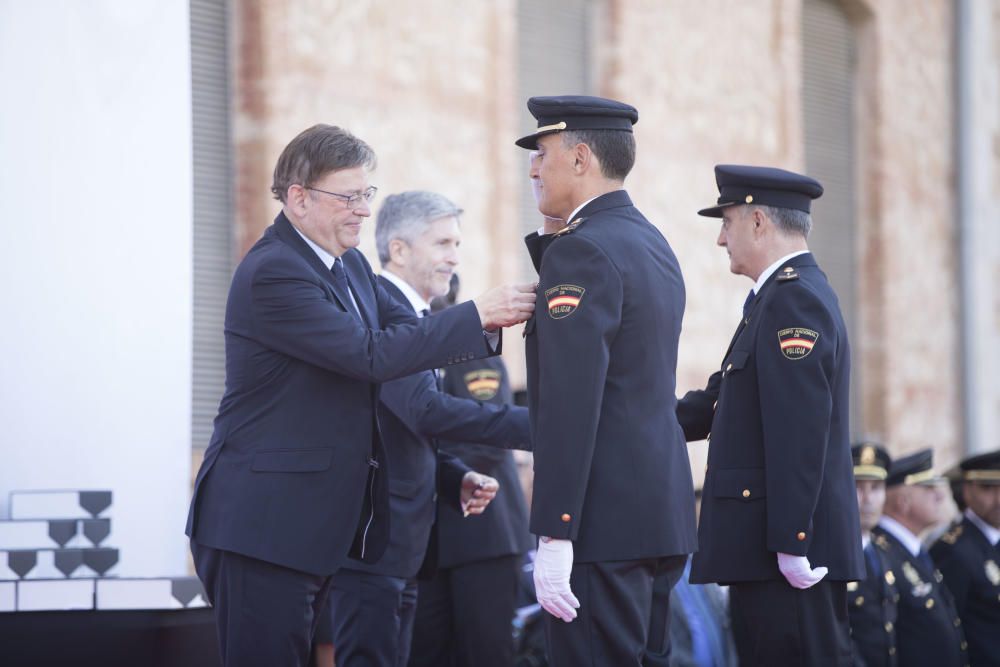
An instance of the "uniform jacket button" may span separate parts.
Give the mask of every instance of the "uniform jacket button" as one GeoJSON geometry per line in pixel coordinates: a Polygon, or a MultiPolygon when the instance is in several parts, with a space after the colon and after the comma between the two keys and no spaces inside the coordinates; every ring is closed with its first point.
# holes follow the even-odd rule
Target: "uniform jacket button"
{"type": "Polygon", "coordinates": [[[887,633],[891,633],[893,629],[893,625],[892,622],[887,622],[885,625],[885,630],[887,633]]]}
{"type": "Polygon", "coordinates": [[[742,496],[745,498],[749,498],[751,495],[751,493],[749,489],[744,489],[742,492],[742,496]]]}
{"type": "Polygon", "coordinates": [[[805,541],[806,537],[806,533],[804,532],[799,532],[796,536],[797,540],[800,541],[805,541]]]}
{"type": "Polygon", "coordinates": [[[925,606],[927,609],[931,609],[934,605],[934,601],[933,599],[929,599],[925,601],[925,606]]]}
{"type": "Polygon", "coordinates": [[[561,515],[561,521],[565,523],[567,523],[571,521],[571,517],[569,513],[565,513],[561,515]]]}

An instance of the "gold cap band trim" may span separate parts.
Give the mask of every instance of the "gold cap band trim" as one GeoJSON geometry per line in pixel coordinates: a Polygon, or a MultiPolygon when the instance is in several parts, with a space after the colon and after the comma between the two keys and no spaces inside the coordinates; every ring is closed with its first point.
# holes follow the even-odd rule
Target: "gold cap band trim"
{"type": "Polygon", "coordinates": [[[1000,470],[972,470],[964,472],[963,477],[966,480],[976,481],[980,480],[989,481],[1000,481],[1000,470]]]}
{"type": "Polygon", "coordinates": [[[924,471],[908,475],[904,478],[903,483],[905,485],[913,485],[936,480],[933,470],[929,469],[924,471]]]}
{"type": "Polygon", "coordinates": [[[871,478],[879,480],[883,480],[887,478],[887,470],[882,467],[874,465],[858,465],[853,468],[855,477],[862,477],[871,478]]]}
{"type": "Polygon", "coordinates": [[[537,128],[536,133],[548,131],[561,130],[565,130],[567,126],[566,122],[562,121],[561,122],[549,125],[543,126],[537,128]]]}

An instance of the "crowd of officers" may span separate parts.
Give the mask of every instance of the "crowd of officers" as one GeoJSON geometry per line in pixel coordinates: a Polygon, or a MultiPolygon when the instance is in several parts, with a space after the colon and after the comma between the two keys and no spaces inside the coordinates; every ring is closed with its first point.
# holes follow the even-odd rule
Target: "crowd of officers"
{"type": "Polygon", "coordinates": [[[933,474],[933,450],[926,449],[892,461],[884,447],[871,441],[852,447],[867,573],[862,581],[848,583],[848,607],[856,664],[865,666],[942,667],[970,665],[974,667],[1000,665],[1000,465],[1000,450],[968,457],[943,478],[933,474]],[[961,516],[943,532],[936,530],[948,505],[948,481],[961,516]]]}

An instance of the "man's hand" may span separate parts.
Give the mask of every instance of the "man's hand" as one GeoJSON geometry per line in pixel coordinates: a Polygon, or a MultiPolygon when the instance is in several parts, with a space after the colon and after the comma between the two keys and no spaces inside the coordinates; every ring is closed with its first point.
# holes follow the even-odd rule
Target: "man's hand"
{"type": "Polygon", "coordinates": [[[492,331],[502,327],[508,327],[526,321],[534,311],[536,295],[534,282],[525,284],[500,286],[490,290],[473,300],[480,317],[483,329],[487,331],[492,331]]]}
{"type": "Polygon", "coordinates": [[[539,543],[534,564],[534,581],[537,600],[546,611],[568,623],[577,617],[576,609],[581,606],[570,587],[570,579],[573,563],[573,543],[569,540],[542,538],[539,543]]]}
{"type": "Polygon", "coordinates": [[[491,477],[471,471],[463,476],[461,488],[461,505],[465,518],[471,514],[481,514],[496,495],[499,487],[498,481],[491,477]]]}
{"type": "Polygon", "coordinates": [[[777,553],[778,565],[779,569],[790,585],[798,589],[807,589],[814,585],[824,578],[828,572],[828,568],[824,566],[812,569],[807,557],[803,556],[798,556],[782,553],[777,553]]]}

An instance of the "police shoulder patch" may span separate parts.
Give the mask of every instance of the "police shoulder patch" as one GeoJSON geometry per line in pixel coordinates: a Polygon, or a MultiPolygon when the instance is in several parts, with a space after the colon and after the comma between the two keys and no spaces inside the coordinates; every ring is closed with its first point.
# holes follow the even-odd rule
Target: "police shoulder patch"
{"type": "Polygon", "coordinates": [[[561,319],[567,317],[577,310],[586,290],[579,286],[571,284],[561,284],[545,290],[545,296],[549,315],[554,319],[561,319]]]}
{"type": "Polygon", "coordinates": [[[463,379],[470,394],[478,400],[490,400],[496,396],[500,387],[501,381],[500,373],[492,369],[480,369],[464,374],[463,379]]]}
{"type": "Polygon", "coordinates": [[[813,330],[802,327],[790,327],[778,331],[779,344],[779,348],[782,354],[787,358],[791,360],[795,360],[803,358],[809,355],[818,341],[819,333],[813,330]]]}

